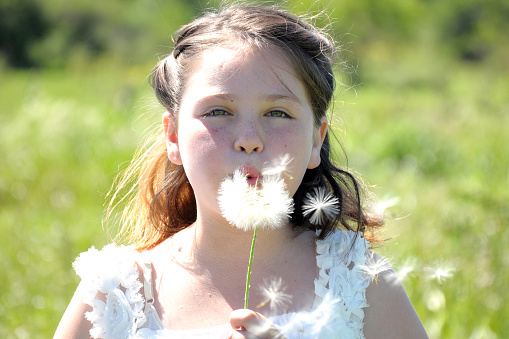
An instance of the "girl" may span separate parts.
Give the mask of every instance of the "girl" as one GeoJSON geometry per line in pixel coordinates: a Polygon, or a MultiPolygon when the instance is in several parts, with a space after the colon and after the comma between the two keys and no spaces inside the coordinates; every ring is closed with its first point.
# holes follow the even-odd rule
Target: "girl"
{"type": "MultiPolygon", "coordinates": [[[[82,280],[57,330],[56,338],[132,338],[137,337],[279,338],[425,338],[426,334],[405,292],[388,265],[369,250],[368,231],[382,223],[364,209],[360,199],[364,190],[351,174],[336,167],[331,160],[326,113],[335,90],[332,63],[334,51],[331,41],[308,23],[278,8],[233,6],[216,13],[208,13],[177,31],[174,51],[158,64],[153,72],[152,83],[158,98],[167,111],[162,116],[164,133],[147,153],[139,175],[137,195],[126,211],[126,226],[132,228],[133,245],[125,247],[106,246],[101,252],[93,248],[79,257],[74,265],[82,280]],[[275,203],[280,200],[268,192],[270,171],[279,172],[284,193],[293,198],[293,204],[278,221],[281,227],[261,227],[258,233],[250,283],[249,308],[242,309],[247,267],[253,233],[236,227],[236,221],[225,216],[232,206],[241,206],[240,219],[258,204],[244,206],[241,198],[217,195],[234,176],[258,197],[263,196],[275,203]]],[[[268,209],[273,203],[264,203],[268,209]]]]}

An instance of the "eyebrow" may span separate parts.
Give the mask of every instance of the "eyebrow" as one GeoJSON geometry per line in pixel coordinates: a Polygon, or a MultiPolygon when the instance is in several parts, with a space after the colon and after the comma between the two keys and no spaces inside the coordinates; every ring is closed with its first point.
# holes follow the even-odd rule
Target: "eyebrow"
{"type": "Polygon", "coordinates": [[[296,103],[300,105],[302,105],[302,104],[301,100],[297,97],[293,95],[284,95],[276,94],[272,95],[268,95],[261,98],[271,102],[282,101],[288,101],[296,103]]]}
{"type": "Polygon", "coordinates": [[[231,101],[235,100],[235,97],[229,94],[218,93],[216,94],[212,94],[201,98],[197,100],[196,99],[196,103],[206,103],[211,100],[217,100],[217,99],[225,101],[231,101]]]}
{"type": "MultiPolygon", "coordinates": [[[[262,101],[272,102],[270,103],[281,101],[287,101],[295,104],[302,105],[302,101],[297,97],[293,95],[275,94],[270,94],[272,95],[260,96],[258,99],[262,101]]],[[[226,93],[216,93],[198,100],[198,102],[203,101],[207,101],[213,99],[218,99],[226,101],[232,101],[237,100],[236,96],[226,93]]]]}

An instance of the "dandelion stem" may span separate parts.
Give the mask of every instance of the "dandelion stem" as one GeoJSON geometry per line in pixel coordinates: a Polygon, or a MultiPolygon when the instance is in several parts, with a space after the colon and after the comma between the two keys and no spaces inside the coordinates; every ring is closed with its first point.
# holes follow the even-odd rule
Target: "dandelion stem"
{"type": "Polygon", "coordinates": [[[257,225],[254,230],[253,238],[250,253],[249,263],[248,268],[246,282],[245,297],[244,304],[244,308],[247,309],[248,307],[248,302],[250,286],[250,280],[252,264],[254,253],[254,249],[257,235],[258,227],[257,225]]]}

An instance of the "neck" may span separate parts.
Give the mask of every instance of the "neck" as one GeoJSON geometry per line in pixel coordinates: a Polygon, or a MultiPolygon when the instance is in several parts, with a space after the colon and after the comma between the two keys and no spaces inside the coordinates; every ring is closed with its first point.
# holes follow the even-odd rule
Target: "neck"
{"type": "MultiPolygon", "coordinates": [[[[198,216],[197,221],[186,230],[180,232],[175,237],[175,245],[182,249],[182,254],[187,257],[187,261],[192,262],[193,266],[208,266],[215,264],[227,264],[231,267],[245,267],[247,261],[249,257],[254,231],[244,231],[236,228],[228,224],[224,219],[216,220],[209,220],[205,221],[198,216]]],[[[290,224],[280,228],[269,230],[262,228],[258,230],[257,235],[255,253],[255,258],[258,263],[273,263],[275,258],[280,258],[286,253],[294,238],[294,234],[290,224]]]]}

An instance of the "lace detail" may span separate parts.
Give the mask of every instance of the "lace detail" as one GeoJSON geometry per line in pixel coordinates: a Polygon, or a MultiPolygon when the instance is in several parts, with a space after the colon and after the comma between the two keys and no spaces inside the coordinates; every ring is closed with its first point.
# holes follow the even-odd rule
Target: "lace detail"
{"type": "Polygon", "coordinates": [[[330,234],[326,239],[317,241],[317,265],[319,269],[319,276],[315,281],[315,291],[316,297],[314,310],[331,303],[332,310],[328,324],[321,333],[320,338],[364,338],[363,330],[364,308],[368,306],[365,293],[371,279],[365,270],[369,245],[367,240],[354,232],[337,231],[330,234]],[[341,328],[342,332],[337,329],[341,328]]]}
{"type": "MultiPolygon", "coordinates": [[[[305,338],[348,338],[363,339],[363,325],[364,313],[363,308],[368,306],[365,291],[372,278],[365,268],[369,265],[367,251],[369,244],[364,238],[354,232],[339,230],[332,233],[323,240],[317,240],[316,244],[318,276],[315,280],[315,301],[312,311],[285,314],[269,318],[274,324],[288,339],[305,338]]],[[[84,302],[92,306],[94,311],[86,313],[87,319],[94,325],[89,334],[94,338],[204,338],[224,338],[230,331],[230,327],[226,324],[207,329],[201,329],[186,331],[177,331],[163,328],[158,316],[151,304],[146,304],[140,292],[142,284],[139,280],[138,269],[136,265],[136,253],[133,246],[116,247],[112,243],[99,251],[92,247],[89,251],[81,254],[73,265],[77,273],[81,277],[86,288],[84,302]],[[98,291],[106,296],[106,302],[97,299],[98,291]]]]}
{"type": "Polygon", "coordinates": [[[94,310],[85,314],[86,318],[93,324],[90,334],[92,338],[128,338],[134,335],[138,327],[145,319],[143,308],[145,303],[140,291],[142,284],[138,278],[138,270],[136,266],[134,247],[117,247],[113,244],[109,244],[99,251],[93,247],[88,251],[80,255],[72,265],[81,279],[85,289],[83,302],[91,306],[94,310]],[[97,299],[99,292],[106,296],[106,301],[97,299]]]}

